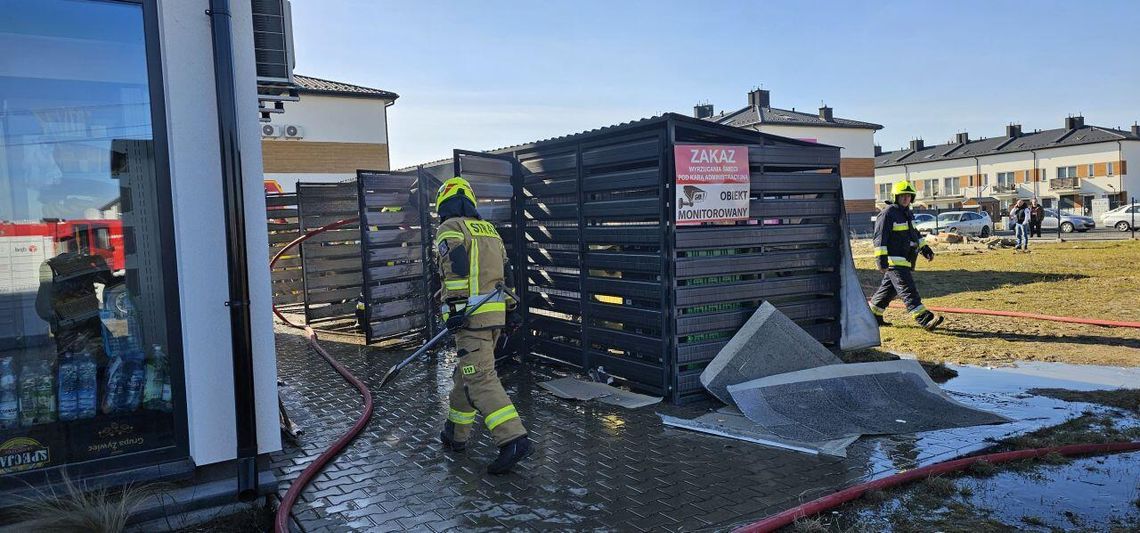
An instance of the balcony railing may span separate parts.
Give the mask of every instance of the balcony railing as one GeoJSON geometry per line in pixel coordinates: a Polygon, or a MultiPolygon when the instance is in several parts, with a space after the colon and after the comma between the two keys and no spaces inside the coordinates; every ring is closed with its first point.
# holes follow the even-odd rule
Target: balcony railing
{"type": "Polygon", "coordinates": [[[1018,189],[1015,184],[995,184],[992,189],[993,194],[997,195],[1004,194],[1016,194],[1018,189]]]}
{"type": "Polygon", "coordinates": [[[1079,190],[1081,187],[1080,178],[1054,178],[1049,180],[1049,185],[1052,190],[1079,190]]]}

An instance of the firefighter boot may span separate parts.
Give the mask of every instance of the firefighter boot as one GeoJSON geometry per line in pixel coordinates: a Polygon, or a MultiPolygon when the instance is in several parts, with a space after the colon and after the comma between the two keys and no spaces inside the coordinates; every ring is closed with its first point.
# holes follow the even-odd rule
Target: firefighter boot
{"type": "Polygon", "coordinates": [[[875,315],[876,322],[879,327],[891,326],[891,323],[885,321],[884,317],[881,315],[875,314],[874,317],[875,315]]]}
{"type": "Polygon", "coordinates": [[[915,318],[918,324],[928,331],[932,331],[942,323],[943,317],[935,314],[929,311],[926,311],[915,318]]]}
{"type": "Polygon", "coordinates": [[[514,465],[529,455],[531,451],[531,447],[527,436],[523,435],[499,447],[499,456],[487,468],[488,473],[494,475],[500,475],[508,473],[514,465]]]}
{"type": "Polygon", "coordinates": [[[455,431],[455,423],[449,420],[445,422],[444,427],[440,434],[440,440],[445,449],[458,453],[463,453],[466,449],[466,442],[458,441],[454,439],[455,431]]]}

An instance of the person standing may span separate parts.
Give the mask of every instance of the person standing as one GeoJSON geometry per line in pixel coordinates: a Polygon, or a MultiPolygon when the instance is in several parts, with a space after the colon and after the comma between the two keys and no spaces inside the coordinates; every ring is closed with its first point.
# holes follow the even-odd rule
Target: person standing
{"type": "Polygon", "coordinates": [[[1030,232],[1030,237],[1041,237],[1041,230],[1045,214],[1043,207],[1039,204],[1038,200],[1034,198],[1031,205],[1030,232]]]}
{"type": "Polygon", "coordinates": [[[487,468],[488,473],[495,475],[505,474],[518,462],[530,454],[531,448],[527,432],[511,400],[505,391],[496,372],[494,353],[497,339],[506,323],[507,298],[501,291],[467,316],[463,313],[467,307],[485,299],[508,280],[505,247],[493,224],[481,219],[476,209],[476,199],[470,184],[461,177],[453,177],[442,184],[437,193],[436,208],[441,220],[435,242],[441,284],[441,314],[448,330],[455,334],[458,362],[453,377],[454,384],[449,396],[449,416],[439,437],[445,448],[454,452],[464,452],[477,412],[481,412],[500,454],[487,468]]]}
{"type": "Polygon", "coordinates": [[[892,185],[893,202],[889,202],[876,219],[874,238],[875,254],[878,267],[883,276],[879,289],[874,293],[869,304],[878,324],[882,326],[891,325],[884,320],[883,316],[891,301],[897,296],[901,297],[913,319],[926,330],[932,330],[942,323],[943,317],[934,314],[923,305],[912,273],[917,258],[920,254],[929,261],[933,261],[934,253],[914,226],[914,219],[910,206],[916,195],[916,190],[905,179],[892,185]]]}
{"type": "Polygon", "coordinates": [[[1012,218],[1014,222],[1014,226],[1016,242],[1015,250],[1028,251],[1028,233],[1031,216],[1031,213],[1024,199],[1019,199],[1016,203],[1012,211],[1012,218]]]}

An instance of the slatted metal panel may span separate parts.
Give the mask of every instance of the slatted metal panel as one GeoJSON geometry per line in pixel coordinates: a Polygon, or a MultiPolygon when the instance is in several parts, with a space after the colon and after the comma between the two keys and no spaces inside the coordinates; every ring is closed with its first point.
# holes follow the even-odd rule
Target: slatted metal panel
{"type": "Polygon", "coordinates": [[[429,323],[432,311],[429,290],[429,264],[425,223],[427,204],[423,188],[418,187],[418,177],[414,174],[396,174],[377,171],[358,170],[356,182],[359,202],[361,257],[366,342],[370,343],[378,339],[422,333],[429,323]]]}
{"type": "MultiPolygon", "coordinates": [[[[303,273],[305,318],[308,323],[339,331],[354,332],[356,302],[362,288],[360,229],[356,223],[316,235],[300,244],[303,273]]],[[[357,218],[359,209],[356,183],[299,183],[297,187],[299,229],[303,233],[343,219],[357,218]]]]}
{"type": "Polygon", "coordinates": [[[762,302],[769,301],[824,344],[837,345],[840,335],[839,222],[843,212],[838,150],[832,147],[811,146],[770,140],[749,145],[751,183],[750,218],[746,223],[676,227],[674,249],[674,291],[676,348],[674,401],[681,402],[705,396],[698,376],[708,363],[762,302]]]}
{"type": "MultiPolygon", "coordinates": [[[[269,254],[271,258],[286,245],[300,235],[297,211],[297,193],[271,193],[266,195],[266,211],[269,240],[269,254]]],[[[303,272],[301,267],[300,248],[295,248],[278,260],[271,273],[271,287],[274,305],[281,307],[286,307],[303,303],[304,299],[303,272]]]]}

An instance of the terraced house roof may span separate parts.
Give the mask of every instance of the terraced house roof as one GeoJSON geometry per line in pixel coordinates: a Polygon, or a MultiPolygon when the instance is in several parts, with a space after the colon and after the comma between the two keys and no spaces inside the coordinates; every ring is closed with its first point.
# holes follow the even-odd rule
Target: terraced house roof
{"type": "Polygon", "coordinates": [[[1078,127],[1052,129],[1023,134],[1001,136],[964,142],[954,142],[925,147],[918,149],[904,149],[883,153],[875,158],[876,168],[967,158],[990,155],[1011,153],[1060,147],[1074,146],[1122,140],[1140,140],[1140,136],[1130,131],[1094,126],[1082,125],[1078,127]]]}

